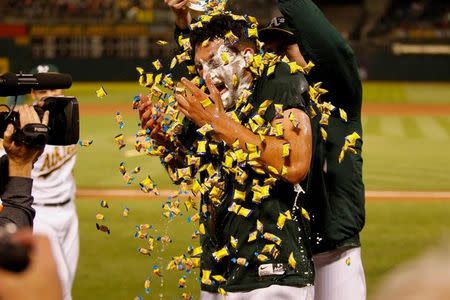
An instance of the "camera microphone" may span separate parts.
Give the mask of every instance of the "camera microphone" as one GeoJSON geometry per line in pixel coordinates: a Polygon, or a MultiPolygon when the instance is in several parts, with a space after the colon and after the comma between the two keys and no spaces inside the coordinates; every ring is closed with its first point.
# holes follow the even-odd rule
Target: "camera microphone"
{"type": "Polygon", "coordinates": [[[22,95],[30,93],[31,89],[38,90],[69,89],[72,84],[72,78],[70,74],[54,73],[50,72],[46,73],[28,74],[21,73],[17,74],[9,72],[0,76],[0,96],[9,96],[22,95]]]}

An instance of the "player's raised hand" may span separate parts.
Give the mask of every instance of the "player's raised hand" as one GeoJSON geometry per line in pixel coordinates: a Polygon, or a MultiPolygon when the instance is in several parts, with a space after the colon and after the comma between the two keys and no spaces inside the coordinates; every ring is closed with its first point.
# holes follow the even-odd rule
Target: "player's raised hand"
{"type": "Polygon", "coordinates": [[[19,232],[14,236],[14,242],[30,249],[29,255],[30,263],[26,270],[20,273],[14,273],[0,269],[0,299],[18,299],[27,300],[36,299],[59,300],[63,299],[61,284],[52,252],[50,243],[47,237],[37,235],[33,235],[31,230],[19,232]]]}
{"type": "Polygon", "coordinates": [[[184,96],[179,94],[175,95],[179,105],[179,109],[184,115],[190,119],[200,127],[206,124],[211,124],[225,115],[223,104],[219,92],[212,82],[210,75],[206,76],[206,84],[210,93],[209,95],[202,91],[194,84],[186,78],[182,78],[182,82],[183,84],[189,92],[184,96]]]}
{"type": "Polygon", "coordinates": [[[175,22],[178,28],[182,29],[187,29],[192,21],[188,6],[190,0],[164,0],[168,7],[172,8],[171,9],[174,13],[176,18],[175,22]]]}
{"type": "Polygon", "coordinates": [[[162,127],[163,117],[159,112],[155,114],[151,100],[147,96],[141,95],[140,96],[139,116],[141,123],[141,127],[144,129],[149,130],[149,136],[156,141],[161,144],[165,144],[169,139],[166,134],[162,131],[162,127]]]}

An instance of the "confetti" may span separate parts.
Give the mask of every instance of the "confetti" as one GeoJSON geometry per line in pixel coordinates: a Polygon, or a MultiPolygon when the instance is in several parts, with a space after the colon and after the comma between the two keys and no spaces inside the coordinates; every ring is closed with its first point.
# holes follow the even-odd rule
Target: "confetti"
{"type": "Polygon", "coordinates": [[[155,43],[159,46],[164,46],[168,45],[168,42],[163,40],[159,40],[155,43]]]}
{"type": "Polygon", "coordinates": [[[110,230],[108,226],[104,225],[101,225],[97,223],[96,222],[96,226],[97,230],[107,233],[108,235],[110,234],[110,230]]]}
{"type": "Polygon", "coordinates": [[[233,263],[246,267],[250,264],[249,263],[246,258],[239,257],[241,258],[232,258],[231,261],[233,263]]]}
{"type": "Polygon", "coordinates": [[[181,277],[178,281],[178,287],[181,288],[185,288],[186,284],[186,278],[187,278],[185,275],[181,277]]]}
{"type": "Polygon", "coordinates": [[[116,116],[115,116],[117,124],[118,124],[120,129],[123,129],[125,124],[123,120],[123,118],[120,113],[121,112],[116,112],[116,116]]]}
{"type": "Polygon", "coordinates": [[[140,182],[139,183],[140,188],[144,193],[148,193],[152,191],[156,188],[156,184],[155,183],[150,176],[147,176],[145,179],[140,182]]]}
{"type": "Polygon", "coordinates": [[[78,142],[81,147],[89,147],[91,144],[92,146],[93,140],[81,140],[78,142]]]}
{"type": "Polygon", "coordinates": [[[219,262],[222,258],[227,256],[230,255],[230,251],[229,251],[227,246],[224,246],[223,248],[219,250],[212,253],[213,258],[217,261],[215,262],[219,262]]]}
{"type": "Polygon", "coordinates": [[[280,246],[282,241],[279,237],[273,234],[266,232],[263,234],[263,238],[269,241],[273,242],[277,245],[280,246]]]}
{"type": "Polygon", "coordinates": [[[122,213],[123,218],[124,217],[128,217],[129,213],[129,208],[127,207],[125,207],[122,213]]]}
{"type": "Polygon", "coordinates": [[[158,58],[157,61],[156,59],[153,63],[152,61],[152,64],[158,72],[162,67],[162,64],[158,58]]]}
{"type": "Polygon", "coordinates": [[[205,285],[212,285],[212,280],[210,278],[211,274],[211,270],[202,270],[202,272],[201,283],[205,285]]]}
{"type": "Polygon", "coordinates": [[[124,135],[123,134],[119,134],[114,137],[116,138],[114,138],[119,148],[119,150],[120,150],[126,146],[124,139],[124,135]]]}
{"type": "Polygon", "coordinates": [[[153,269],[153,274],[159,277],[162,277],[163,276],[161,271],[159,267],[157,266],[159,265],[155,265],[151,268],[153,269]]]}
{"type": "Polygon", "coordinates": [[[350,152],[354,154],[357,154],[357,150],[355,149],[357,140],[361,139],[360,135],[358,133],[354,132],[350,135],[347,135],[345,138],[344,146],[343,146],[338,159],[338,161],[340,164],[343,160],[346,152],[350,152]]]}
{"type": "Polygon", "coordinates": [[[151,282],[149,278],[147,278],[144,283],[144,285],[145,293],[148,294],[150,293],[150,286],[151,282]]]}
{"type": "Polygon", "coordinates": [[[291,252],[288,259],[289,266],[294,269],[296,268],[296,265],[297,263],[294,257],[293,252],[291,252]]]}
{"type": "Polygon", "coordinates": [[[100,201],[100,206],[103,208],[109,208],[109,205],[107,201],[103,200],[100,201]]]}
{"type": "Polygon", "coordinates": [[[103,97],[108,95],[106,91],[102,85],[96,92],[96,96],[99,98],[103,98],[103,97]]]}

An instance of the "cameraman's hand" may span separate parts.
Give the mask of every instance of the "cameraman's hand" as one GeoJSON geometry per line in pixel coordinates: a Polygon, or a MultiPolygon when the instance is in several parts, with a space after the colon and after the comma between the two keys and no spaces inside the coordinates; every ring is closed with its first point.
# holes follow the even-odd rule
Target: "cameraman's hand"
{"type": "Polygon", "coordinates": [[[191,22],[191,15],[189,11],[189,9],[187,5],[189,4],[190,0],[164,0],[164,1],[171,9],[174,12],[176,20],[175,21],[176,24],[179,29],[183,30],[188,28],[191,22]]]}
{"type": "Polygon", "coordinates": [[[62,289],[55,262],[53,256],[50,243],[47,237],[38,235],[32,235],[31,230],[25,230],[17,233],[13,238],[14,242],[30,249],[29,254],[30,260],[30,264],[26,270],[20,273],[13,273],[0,269],[0,299],[15,299],[28,300],[35,299],[58,300],[62,299],[62,289]]]}
{"type": "MultiPolygon", "coordinates": [[[[7,153],[9,162],[9,176],[26,177],[30,177],[31,173],[32,165],[42,153],[43,148],[29,148],[22,144],[19,144],[13,141],[14,126],[10,123],[4,133],[3,145],[6,153],[7,153]]],[[[22,129],[26,124],[41,123],[38,115],[32,106],[25,105],[19,107],[18,111],[20,116],[20,122],[22,129]]],[[[48,125],[49,114],[47,110],[43,117],[42,124],[48,125]]]]}

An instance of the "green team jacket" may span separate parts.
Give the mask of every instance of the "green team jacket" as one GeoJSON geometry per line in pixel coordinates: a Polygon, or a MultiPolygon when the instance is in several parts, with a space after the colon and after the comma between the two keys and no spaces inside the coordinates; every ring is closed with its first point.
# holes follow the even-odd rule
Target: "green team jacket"
{"type": "Polygon", "coordinates": [[[327,141],[325,143],[320,136],[319,121],[318,117],[312,119],[312,124],[315,134],[313,162],[311,168],[307,206],[312,215],[312,249],[314,253],[320,253],[342,247],[353,247],[360,246],[359,233],[362,229],[365,221],[364,194],[364,186],[362,178],[362,138],[356,145],[357,155],[347,152],[343,161],[339,165],[338,160],[346,136],[356,132],[362,137],[361,115],[362,95],[362,88],[353,51],[338,32],[328,21],[316,5],[311,0],[279,0],[279,8],[289,25],[296,29],[294,33],[302,53],[306,60],[310,60],[316,65],[307,77],[309,83],[322,82],[322,87],[328,90],[327,94],[323,95],[321,99],[345,110],[348,116],[348,123],[333,114],[329,120],[327,141]]]}

